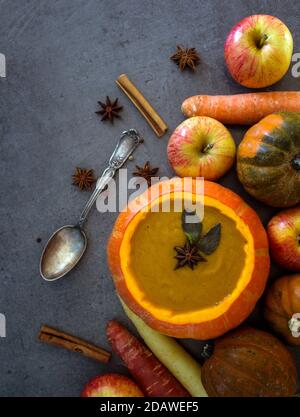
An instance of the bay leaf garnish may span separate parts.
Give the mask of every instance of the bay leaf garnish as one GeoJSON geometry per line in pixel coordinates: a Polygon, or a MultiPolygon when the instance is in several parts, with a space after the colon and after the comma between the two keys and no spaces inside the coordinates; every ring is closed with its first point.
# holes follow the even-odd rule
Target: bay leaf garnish
{"type": "Polygon", "coordinates": [[[181,222],[183,231],[186,236],[186,241],[183,247],[179,246],[173,247],[176,252],[177,265],[176,265],[174,270],[187,266],[193,269],[200,262],[206,262],[207,260],[202,256],[200,252],[204,253],[206,255],[211,255],[217,248],[220,242],[221,236],[221,224],[219,223],[214,226],[202,237],[202,233],[203,225],[196,213],[196,211],[190,212],[183,210],[181,218],[181,222]]]}
{"type": "Polygon", "coordinates": [[[196,211],[190,212],[185,211],[187,210],[183,210],[181,220],[182,224],[182,228],[190,244],[197,244],[201,236],[202,230],[202,223],[201,223],[199,218],[196,213],[196,211]]]}
{"type": "Polygon", "coordinates": [[[198,247],[200,251],[207,255],[211,255],[217,248],[220,242],[221,234],[221,224],[219,223],[212,227],[198,242],[198,247]]]}

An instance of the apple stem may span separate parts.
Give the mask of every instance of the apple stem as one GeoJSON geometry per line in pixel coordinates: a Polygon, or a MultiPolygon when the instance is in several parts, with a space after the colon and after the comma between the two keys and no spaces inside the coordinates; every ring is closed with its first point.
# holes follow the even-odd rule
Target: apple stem
{"type": "Polygon", "coordinates": [[[264,45],[265,43],[268,38],[269,37],[265,34],[263,34],[263,35],[259,42],[258,47],[260,50],[264,45]]]}
{"type": "Polygon", "coordinates": [[[210,143],[208,144],[203,148],[202,153],[206,153],[207,152],[211,149],[213,148],[213,144],[210,143]]]}

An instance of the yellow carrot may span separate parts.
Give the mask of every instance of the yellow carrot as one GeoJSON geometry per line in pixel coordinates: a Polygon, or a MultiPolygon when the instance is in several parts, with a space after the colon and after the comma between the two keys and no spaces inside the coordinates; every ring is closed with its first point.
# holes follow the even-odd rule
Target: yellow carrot
{"type": "Polygon", "coordinates": [[[264,117],[275,112],[282,111],[300,112],[300,92],[296,91],[284,91],[282,92],[267,92],[251,93],[231,95],[218,95],[214,96],[204,95],[197,95],[186,99],[182,105],[182,111],[187,117],[198,116],[206,116],[214,118],[225,124],[235,124],[250,125],[256,123],[264,117]]]}
{"type": "Polygon", "coordinates": [[[154,354],[184,387],[193,397],[207,397],[207,394],[201,382],[201,365],[190,355],[172,338],[159,333],[151,328],[128,308],[122,300],[121,301],[126,314],[135,326],[138,332],[148,347],[154,354]]]}

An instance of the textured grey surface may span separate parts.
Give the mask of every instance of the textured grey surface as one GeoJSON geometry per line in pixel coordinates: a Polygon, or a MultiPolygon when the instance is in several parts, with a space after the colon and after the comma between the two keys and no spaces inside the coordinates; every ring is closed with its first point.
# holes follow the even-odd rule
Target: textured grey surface
{"type": "MultiPolygon", "coordinates": [[[[75,221],[89,194],[80,191],[70,184],[74,167],[93,167],[97,174],[101,173],[121,131],[127,128],[137,128],[146,139],[135,155],[135,162],[141,164],[148,159],[160,167],[160,175],[173,176],[166,160],[167,133],[160,141],[125,96],[119,91],[114,81],[120,73],[127,72],[170,125],[170,133],[183,118],[179,108],[183,98],[196,93],[233,93],[246,91],[227,76],[223,60],[223,46],[226,35],[232,26],[243,17],[255,13],[268,13],[278,16],[288,25],[294,36],[295,51],[300,51],[299,6],[296,1],[157,1],[137,0],[133,1],[67,0],[58,1],[18,0],[0,0],[0,51],[7,57],[7,79],[0,78],[1,238],[0,313],[5,313],[7,321],[7,338],[0,340],[0,396],[78,396],[83,384],[90,378],[104,371],[127,372],[115,357],[109,367],[72,353],[37,342],[37,334],[42,323],[57,327],[108,348],[105,336],[105,322],[114,317],[126,320],[116,297],[106,263],[105,246],[116,215],[93,212],[87,224],[89,247],[79,266],[65,279],[52,284],[42,281],[39,275],[39,260],[42,248],[51,233],[60,226],[75,221]],[[201,64],[195,73],[181,72],[169,58],[177,43],[198,48],[201,55],[201,64]],[[97,101],[107,96],[118,97],[125,110],[113,126],[101,122],[94,113],[97,101]]],[[[221,182],[240,193],[259,213],[265,224],[273,213],[245,195],[233,169],[221,182]]],[[[299,89],[300,78],[292,78],[290,70],[286,77],[272,89],[299,89]]],[[[238,144],[245,129],[234,127],[231,130],[238,144]]],[[[199,356],[199,343],[189,343],[189,349],[199,356]]],[[[254,314],[256,324],[263,327],[263,320],[254,314]]],[[[273,267],[272,276],[278,276],[281,272],[273,267]]],[[[130,162],[128,168],[131,173],[135,163],[130,162]]]]}

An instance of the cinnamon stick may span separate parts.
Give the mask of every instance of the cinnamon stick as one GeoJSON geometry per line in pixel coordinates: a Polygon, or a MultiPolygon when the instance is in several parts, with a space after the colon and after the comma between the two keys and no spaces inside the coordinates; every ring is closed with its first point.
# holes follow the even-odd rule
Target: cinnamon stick
{"type": "Polygon", "coordinates": [[[109,361],[111,354],[99,347],[93,345],[83,340],[73,336],[57,330],[43,324],[39,333],[38,338],[40,341],[67,349],[76,352],[93,359],[102,362],[106,363],[109,361]]]}
{"type": "Polygon", "coordinates": [[[147,100],[127,76],[126,74],[121,74],[116,81],[117,84],[132,102],[137,108],[140,112],[145,118],[157,135],[159,137],[163,136],[166,132],[168,130],[168,126],[155,110],[150,104],[147,100]]]}

